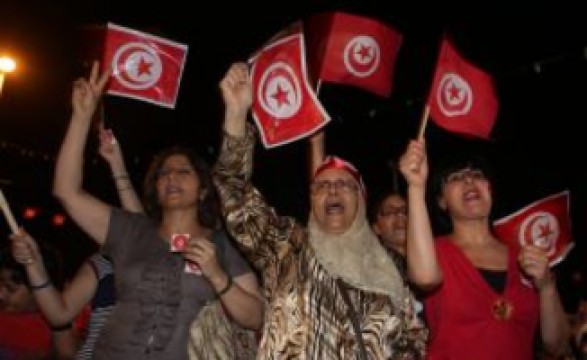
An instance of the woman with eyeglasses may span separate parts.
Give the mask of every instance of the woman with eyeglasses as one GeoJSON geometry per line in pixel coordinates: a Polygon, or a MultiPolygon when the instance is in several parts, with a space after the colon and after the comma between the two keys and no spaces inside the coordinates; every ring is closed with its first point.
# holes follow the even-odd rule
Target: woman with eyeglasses
{"type": "MultiPolygon", "coordinates": [[[[97,342],[94,352],[94,359],[188,359],[188,336],[191,324],[207,303],[219,300],[230,318],[243,327],[257,329],[262,325],[263,305],[255,275],[222,230],[217,195],[207,163],[188,148],[176,147],[165,150],[154,159],[146,175],[144,187],[144,203],[147,214],[132,213],[105,203],[82,188],[84,149],[92,117],[110,74],[99,75],[98,63],[94,63],[90,77],[75,81],[72,95],[72,116],[57,159],[53,191],[77,225],[93,238],[112,261],[116,282],[116,304],[97,342]]],[[[128,177],[128,174],[113,174],[114,178],[128,177]]],[[[209,343],[210,349],[217,344],[209,343]]]]}
{"type": "Polygon", "coordinates": [[[408,274],[411,281],[425,292],[424,307],[426,319],[430,329],[430,341],[427,348],[427,359],[486,359],[533,360],[534,337],[538,333],[545,348],[551,355],[560,355],[564,353],[569,330],[554,278],[551,274],[545,250],[533,245],[509,246],[495,237],[491,231],[490,213],[493,202],[493,191],[487,171],[476,162],[467,160],[437,171],[433,184],[438,207],[450,217],[451,230],[448,234],[434,238],[425,200],[428,164],[424,140],[412,140],[400,160],[400,169],[408,183],[408,223],[407,244],[408,274]]]}
{"type": "Polygon", "coordinates": [[[326,157],[313,173],[310,188],[310,208],[308,225],[302,225],[292,217],[279,215],[275,209],[267,204],[263,196],[251,183],[255,134],[253,125],[246,121],[253,99],[253,88],[247,63],[233,63],[220,83],[225,106],[224,137],[215,170],[215,179],[220,194],[227,227],[251,262],[260,271],[268,308],[257,359],[418,359],[424,346],[426,330],[412,328],[414,316],[412,308],[413,297],[404,285],[396,267],[376,238],[367,221],[365,205],[366,193],[360,174],[351,164],[337,157],[326,157]]]}

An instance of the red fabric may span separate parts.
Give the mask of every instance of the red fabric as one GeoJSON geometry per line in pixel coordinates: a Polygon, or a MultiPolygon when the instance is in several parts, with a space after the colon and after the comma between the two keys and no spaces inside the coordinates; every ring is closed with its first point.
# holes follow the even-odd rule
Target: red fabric
{"type": "Polygon", "coordinates": [[[182,44],[141,32],[112,24],[107,24],[106,37],[103,59],[103,66],[112,68],[113,74],[107,88],[108,94],[132,98],[171,108],[175,107],[181,77],[188,49],[187,45],[182,44]]]}
{"type": "Polygon", "coordinates": [[[87,304],[73,321],[73,328],[75,332],[84,338],[86,336],[88,329],[90,319],[92,310],[91,308],[91,304],[87,304]]]}
{"type": "Polygon", "coordinates": [[[308,55],[310,60],[311,72],[317,78],[324,81],[355,86],[383,97],[387,97],[391,94],[396,60],[403,38],[400,33],[383,23],[369,18],[338,12],[333,12],[314,15],[307,20],[307,32],[309,39],[308,55]]]}
{"type": "Polygon", "coordinates": [[[571,225],[569,210],[569,191],[564,191],[557,194],[551,195],[530,204],[518,211],[512,214],[498,220],[494,224],[494,230],[498,237],[513,246],[518,246],[518,244],[534,244],[544,247],[548,250],[548,255],[551,266],[563,260],[574,245],[572,236],[571,225]]]}
{"type": "Polygon", "coordinates": [[[470,63],[460,55],[447,39],[443,39],[441,46],[431,90],[427,102],[430,109],[430,117],[438,125],[446,130],[468,137],[475,137],[488,139],[496,119],[498,110],[498,102],[495,92],[492,77],[470,63]]]}
{"type": "Polygon", "coordinates": [[[50,354],[52,345],[51,332],[44,319],[39,313],[12,313],[0,312],[0,348],[2,353],[7,353],[14,358],[25,358],[27,354],[33,358],[44,358],[50,354]]]}
{"type": "Polygon", "coordinates": [[[427,353],[427,359],[432,360],[458,359],[495,360],[530,360],[533,355],[533,341],[539,318],[539,301],[537,292],[523,283],[516,261],[517,247],[509,247],[507,279],[503,295],[496,293],[485,280],[480,273],[457,247],[447,237],[436,240],[436,249],[443,274],[443,282],[440,288],[425,299],[424,306],[426,318],[430,329],[430,341],[427,353]],[[497,319],[494,315],[494,308],[501,298],[513,305],[508,319],[497,319]]]}
{"type": "Polygon", "coordinates": [[[251,61],[252,65],[251,73],[254,92],[252,108],[252,113],[260,132],[263,143],[266,148],[270,148],[288,143],[304,137],[316,131],[325,125],[330,119],[307,82],[304,52],[304,38],[298,25],[297,31],[275,38],[260,50],[251,61]]]}

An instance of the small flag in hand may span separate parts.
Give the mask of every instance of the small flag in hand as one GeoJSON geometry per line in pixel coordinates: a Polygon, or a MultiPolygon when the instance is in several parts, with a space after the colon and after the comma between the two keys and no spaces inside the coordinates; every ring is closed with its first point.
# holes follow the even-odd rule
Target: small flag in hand
{"type": "Polygon", "coordinates": [[[514,244],[532,244],[546,248],[551,267],[563,260],[574,245],[572,237],[571,224],[569,213],[569,191],[564,191],[557,194],[546,197],[531,204],[514,213],[494,222],[494,231],[498,238],[507,243],[514,244]]]}
{"type": "Polygon", "coordinates": [[[498,110],[498,101],[495,94],[493,81],[491,76],[470,63],[457,52],[453,46],[447,39],[443,39],[440,50],[432,86],[427,103],[430,108],[430,117],[437,125],[446,130],[468,137],[474,137],[488,139],[496,119],[498,110]]]}
{"type": "Polygon", "coordinates": [[[324,126],[330,119],[309,85],[307,78],[304,51],[304,42],[301,28],[297,25],[270,40],[250,61],[252,65],[251,73],[253,90],[253,96],[252,113],[261,135],[262,141],[265,147],[269,148],[289,143],[309,135],[324,126]]]}
{"type": "Polygon", "coordinates": [[[187,45],[182,44],[132,29],[109,23],[106,30],[106,39],[103,57],[103,65],[112,69],[112,78],[106,91],[109,94],[137,99],[165,107],[174,108],[176,103],[181,78],[188,49],[187,45]]]}
{"type": "Polygon", "coordinates": [[[306,32],[309,40],[308,55],[312,77],[328,82],[348,85],[357,87],[382,97],[387,97],[391,94],[396,60],[403,38],[402,34],[384,23],[375,19],[339,12],[329,12],[312,16],[308,19],[306,32]]]}

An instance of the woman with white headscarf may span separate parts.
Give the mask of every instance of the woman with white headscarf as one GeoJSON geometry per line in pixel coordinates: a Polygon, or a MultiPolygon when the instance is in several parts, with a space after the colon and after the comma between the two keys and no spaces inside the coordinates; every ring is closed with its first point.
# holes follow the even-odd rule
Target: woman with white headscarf
{"type": "Polygon", "coordinates": [[[298,223],[291,217],[278,216],[251,183],[254,136],[253,127],[245,121],[252,102],[252,86],[247,65],[243,63],[235,63],[229,69],[220,85],[226,107],[223,144],[215,170],[215,180],[220,194],[227,227],[250,261],[260,272],[268,307],[258,356],[262,359],[288,358],[307,359],[408,359],[421,357],[427,331],[418,326],[412,310],[413,296],[403,284],[396,267],[370,228],[365,212],[365,191],[359,172],[349,163],[337,157],[328,157],[315,172],[310,188],[311,208],[307,227],[298,223]]]}

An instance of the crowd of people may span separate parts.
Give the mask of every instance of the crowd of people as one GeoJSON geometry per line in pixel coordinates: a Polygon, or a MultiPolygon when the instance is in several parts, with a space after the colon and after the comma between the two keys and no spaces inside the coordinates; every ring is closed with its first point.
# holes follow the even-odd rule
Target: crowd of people
{"type": "Polygon", "coordinates": [[[411,140],[397,163],[406,185],[405,193],[396,186],[374,199],[357,168],[345,159],[325,153],[323,135],[313,136],[309,170],[307,222],[283,214],[268,202],[252,181],[256,128],[248,121],[254,97],[248,64],[235,61],[218,84],[225,109],[219,156],[211,165],[188,147],[172,146],[155,156],[144,178],[142,199],[131,181],[118,139],[100,123],[98,151],[108,164],[121,204],[110,204],[83,188],[85,150],[93,118],[111,73],[99,74],[99,63],[94,63],[90,74],[75,81],[71,96],[72,114],[56,160],[53,193],[73,220],[97,245],[100,250],[86,259],[72,278],[65,282],[59,271],[59,257],[23,228],[9,237],[0,250],[0,359],[469,359],[534,359],[539,351],[558,360],[574,351],[576,357],[585,359],[587,310],[584,298],[572,323],[568,319],[545,250],[535,245],[510,246],[492,233],[490,215],[494,200],[491,173],[485,163],[473,157],[463,158],[430,174],[425,139],[411,140]],[[428,208],[436,207],[449,226],[445,234],[435,233],[428,208]]]}

